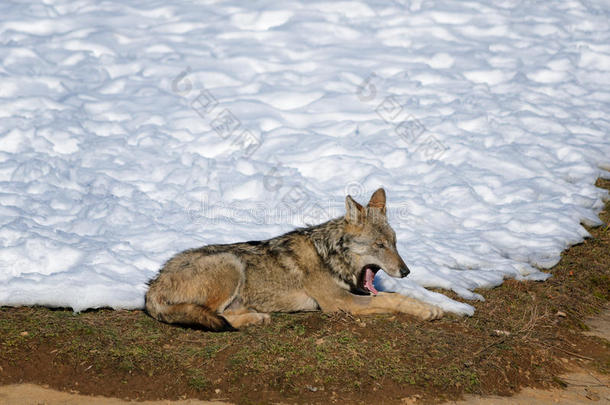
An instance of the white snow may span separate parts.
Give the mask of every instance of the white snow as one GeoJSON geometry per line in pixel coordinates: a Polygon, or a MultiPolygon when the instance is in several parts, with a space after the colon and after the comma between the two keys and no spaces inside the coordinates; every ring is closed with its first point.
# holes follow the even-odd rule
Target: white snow
{"type": "Polygon", "coordinates": [[[48,0],[44,1],[3,1],[0,11],[0,305],[42,305],[70,307],[77,311],[95,307],[142,308],[147,279],[153,277],[164,261],[180,250],[205,244],[269,238],[307,223],[314,224],[342,214],[346,191],[363,203],[379,185],[388,192],[390,221],[397,232],[399,250],[413,273],[400,281],[378,273],[376,288],[401,292],[439,305],[452,313],[473,314],[473,306],[424,289],[432,286],[454,291],[465,299],[483,299],[474,289],[496,287],[506,278],[544,280],[564,249],[588,236],[581,223],[596,225],[606,192],[593,186],[597,176],[610,177],[610,139],[610,5],[594,1],[381,1],[323,2],[303,1],[209,2],[142,0],[48,0]]]}

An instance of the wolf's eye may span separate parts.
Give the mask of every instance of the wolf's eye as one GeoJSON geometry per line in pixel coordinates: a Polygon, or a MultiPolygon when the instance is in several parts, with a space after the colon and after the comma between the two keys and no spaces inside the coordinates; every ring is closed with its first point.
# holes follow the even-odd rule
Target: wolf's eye
{"type": "Polygon", "coordinates": [[[385,248],[385,244],[382,242],[376,242],[375,245],[376,247],[381,249],[385,248]]]}

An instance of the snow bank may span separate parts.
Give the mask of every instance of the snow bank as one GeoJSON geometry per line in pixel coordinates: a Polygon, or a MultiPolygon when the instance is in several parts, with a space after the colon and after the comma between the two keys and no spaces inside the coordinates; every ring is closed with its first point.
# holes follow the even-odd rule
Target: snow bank
{"type": "Polygon", "coordinates": [[[473,314],[472,307],[424,289],[432,286],[454,291],[465,299],[482,299],[473,289],[497,286],[506,278],[543,280],[549,275],[540,271],[557,263],[562,250],[588,236],[580,223],[595,224],[606,193],[593,185],[610,167],[610,9],[591,1],[533,2],[518,0],[462,3],[438,1],[386,2],[221,2],[208,5],[186,1],[91,1],[3,2],[0,34],[0,305],[42,305],[70,307],[77,311],[96,307],[141,308],[147,281],[171,255],[183,249],[204,244],[268,238],[298,226],[342,215],[345,193],[364,202],[379,185],[388,191],[390,220],[398,235],[399,250],[413,273],[408,279],[396,280],[379,273],[376,279],[377,288],[398,291],[439,305],[451,312],[473,314]]]}

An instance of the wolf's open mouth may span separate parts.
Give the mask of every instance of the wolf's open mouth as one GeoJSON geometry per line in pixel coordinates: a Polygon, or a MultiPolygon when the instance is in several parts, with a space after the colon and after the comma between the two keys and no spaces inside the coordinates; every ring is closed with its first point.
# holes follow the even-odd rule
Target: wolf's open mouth
{"type": "Polygon", "coordinates": [[[360,273],[358,281],[358,288],[369,293],[373,293],[373,294],[377,295],[378,293],[374,286],[374,282],[375,274],[381,269],[378,265],[372,264],[368,264],[363,267],[360,273]]]}

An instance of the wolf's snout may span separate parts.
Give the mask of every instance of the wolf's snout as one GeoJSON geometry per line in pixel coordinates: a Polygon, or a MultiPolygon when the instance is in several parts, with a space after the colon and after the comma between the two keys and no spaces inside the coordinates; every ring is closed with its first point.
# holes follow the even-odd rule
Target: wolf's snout
{"type": "Polygon", "coordinates": [[[406,277],[410,272],[410,270],[406,266],[400,269],[400,273],[401,277],[406,277]]]}

